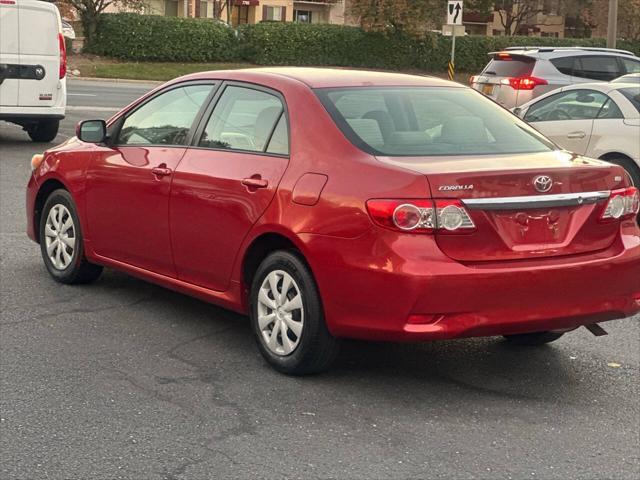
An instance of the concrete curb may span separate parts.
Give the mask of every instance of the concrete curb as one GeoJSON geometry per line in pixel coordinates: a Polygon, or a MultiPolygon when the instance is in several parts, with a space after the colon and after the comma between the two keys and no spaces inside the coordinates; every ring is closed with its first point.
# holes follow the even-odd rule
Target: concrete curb
{"type": "Polygon", "coordinates": [[[83,81],[92,81],[114,83],[131,83],[148,84],[159,85],[166,82],[161,81],[149,80],[130,79],[110,78],[93,77],[71,76],[67,76],[67,80],[76,81],[74,80],[83,81]]]}

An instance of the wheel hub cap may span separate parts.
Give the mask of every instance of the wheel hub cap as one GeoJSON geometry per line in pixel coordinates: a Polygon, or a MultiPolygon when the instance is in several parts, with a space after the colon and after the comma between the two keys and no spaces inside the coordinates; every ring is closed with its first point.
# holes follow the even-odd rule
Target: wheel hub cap
{"type": "Polygon", "coordinates": [[[58,270],[64,270],[69,266],[73,258],[76,244],[76,237],[75,226],[69,210],[65,205],[57,204],[50,209],[45,223],[44,236],[44,241],[47,255],[53,267],[58,270]]]}
{"type": "Polygon", "coordinates": [[[304,318],[304,311],[300,289],[292,276],[282,270],[276,270],[269,273],[265,278],[259,291],[257,306],[258,323],[263,343],[271,352],[277,355],[284,356],[291,354],[297,348],[302,334],[304,318]]]}

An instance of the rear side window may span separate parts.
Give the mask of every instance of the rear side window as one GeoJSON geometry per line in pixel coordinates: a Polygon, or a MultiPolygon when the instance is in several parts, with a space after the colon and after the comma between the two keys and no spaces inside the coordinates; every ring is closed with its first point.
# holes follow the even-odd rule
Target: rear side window
{"type": "Polygon", "coordinates": [[[629,88],[624,88],[619,90],[632,104],[640,114],[640,87],[631,87],[629,88]]]}
{"type": "Polygon", "coordinates": [[[525,120],[529,122],[552,121],[560,121],[586,119],[595,119],[609,98],[604,94],[591,90],[582,89],[562,92],[545,98],[534,104],[529,108],[525,116],[525,120]]]}
{"type": "Polygon", "coordinates": [[[560,73],[567,75],[573,75],[575,57],[561,57],[557,58],[549,60],[560,73]]]}
{"type": "Polygon", "coordinates": [[[354,145],[371,154],[391,156],[426,156],[530,153],[548,151],[555,148],[530,126],[472,89],[443,87],[359,87],[318,89],[316,93],[335,122],[345,135],[354,145]]]}
{"type": "Polygon", "coordinates": [[[625,118],[616,103],[610,98],[605,102],[605,103],[598,114],[596,119],[620,119],[625,118]]]}
{"type": "Polygon", "coordinates": [[[484,75],[491,75],[509,77],[514,77],[527,76],[531,74],[535,63],[535,59],[529,57],[503,54],[497,54],[486,66],[482,73],[484,75]]]}
{"type": "Polygon", "coordinates": [[[250,88],[235,86],[227,86],[221,96],[208,121],[199,143],[201,147],[259,152],[280,153],[288,153],[288,144],[286,130],[286,117],[284,126],[278,123],[284,115],[284,109],[281,100],[275,95],[250,88]],[[277,137],[271,142],[273,135],[277,133],[277,137]]]}
{"type": "Polygon", "coordinates": [[[620,57],[620,61],[621,61],[624,67],[625,71],[624,73],[640,73],[640,61],[628,58],[620,57]]]}
{"type": "Polygon", "coordinates": [[[577,77],[596,80],[609,81],[614,79],[621,75],[620,67],[616,56],[583,56],[577,58],[573,69],[573,75],[577,77]]]}

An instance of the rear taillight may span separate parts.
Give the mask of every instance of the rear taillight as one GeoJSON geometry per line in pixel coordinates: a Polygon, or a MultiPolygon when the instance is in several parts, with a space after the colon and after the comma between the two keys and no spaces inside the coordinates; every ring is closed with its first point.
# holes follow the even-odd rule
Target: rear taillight
{"type": "Polygon", "coordinates": [[[59,75],[60,80],[66,76],[67,67],[67,63],[66,48],[65,39],[62,33],[58,33],[59,53],[60,58],[59,75]]]}
{"type": "Polygon", "coordinates": [[[638,189],[634,187],[629,187],[628,189],[613,190],[601,216],[601,220],[615,220],[633,217],[638,214],[640,207],[640,195],[638,189]]]}
{"type": "Polygon", "coordinates": [[[373,221],[381,226],[398,231],[417,233],[431,233],[435,232],[446,233],[467,233],[475,230],[475,225],[460,200],[409,200],[375,199],[367,201],[367,208],[373,221]]]}
{"type": "Polygon", "coordinates": [[[522,76],[518,77],[508,77],[500,80],[501,85],[507,85],[511,86],[514,90],[531,90],[539,85],[546,85],[549,83],[545,80],[537,77],[529,76],[522,76]]]}

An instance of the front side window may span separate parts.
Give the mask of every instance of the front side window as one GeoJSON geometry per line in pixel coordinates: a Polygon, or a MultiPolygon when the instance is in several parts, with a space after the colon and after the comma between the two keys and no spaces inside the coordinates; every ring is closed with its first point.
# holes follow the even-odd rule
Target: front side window
{"type": "MultiPolygon", "coordinates": [[[[288,139],[284,142],[283,135],[286,140],[286,121],[283,105],[279,97],[272,94],[246,87],[228,86],[221,95],[209,119],[199,142],[199,146],[207,148],[238,150],[257,152],[282,153],[288,153],[288,139]],[[280,139],[281,145],[273,152],[267,149],[272,146],[270,142],[276,135],[280,139]],[[278,124],[283,117],[284,126],[278,124]]],[[[279,141],[274,138],[273,142],[279,141]]]]}
{"type": "Polygon", "coordinates": [[[316,93],[340,129],[354,145],[372,154],[395,156],[421,156],[528,153],[548,151],[556,148],[531,127],[484,96],[470,89],[451,87],[417,87],[395,88],[360,87],[317,89],[316,93]]]}
{"type": "Polygon", "coordinates": [[[578,77],[598,80],[609,81],[621,75],[620,69],[616,56],[584,56],[578,58],[574,67],[573,75],[578,77]]]}
{"type": "Polygon", "coordinates": [[[524,118],[528,122],[553,121],[587,119],[595,119],[608,98],[605,94],[591,90],[581,89],[562,92],[543,99],[531,106],[528,110],[524,118]]]}
{"type": "Polygon", "coordinates": [[[125,119],[118,137],[118,144],[123,145],[185,145],[192,124],[197,114],[213,87],[211,84],[193,85],[175,88],[154,97],[137,109],[125,119]]]}

